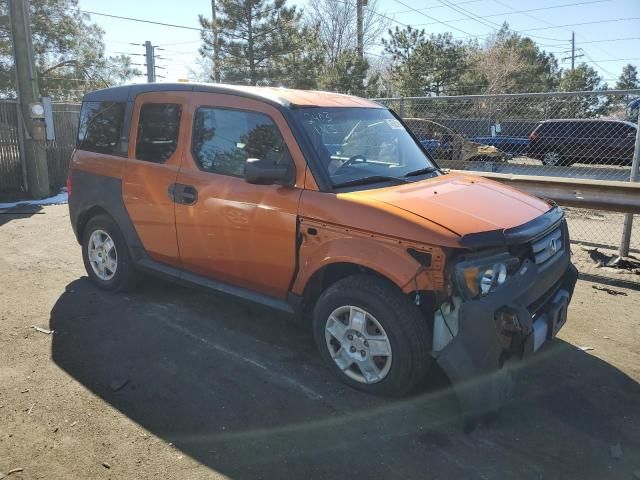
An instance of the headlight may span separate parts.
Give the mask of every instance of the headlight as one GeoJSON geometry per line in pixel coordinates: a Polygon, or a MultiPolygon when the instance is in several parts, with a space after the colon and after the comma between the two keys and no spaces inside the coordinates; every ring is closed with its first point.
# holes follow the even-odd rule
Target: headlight
{"type": "Polygon", "coordinates": [[[487,295],[506,282],[510,275],[518,269],[519,265],[519,260],[507,253],[503,253],[489,257],[482,257],[460,262],[455,267],[455,271],[457,282],[462,294],[468,298],[474,298],[487,295]]]}

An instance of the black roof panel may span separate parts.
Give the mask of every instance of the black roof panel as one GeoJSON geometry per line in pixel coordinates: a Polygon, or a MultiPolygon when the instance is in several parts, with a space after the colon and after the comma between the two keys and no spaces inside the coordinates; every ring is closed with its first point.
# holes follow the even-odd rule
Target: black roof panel
{"type": "Polygon", "coordinates": [[[261,95],[257,93],[244,91],[243,89],[227,85],[198,83],[148,83],[146,84],[136,84],[113,87],[98,90],[87,93],[83,98],[83,101],[104,101],[119,102],[134,101],[137,95],[144,93],[168,91],[190,91],[231,94],[255,99],[282,106],[288,106],[288,102],[282,100],[270,95],[261,95]]]}

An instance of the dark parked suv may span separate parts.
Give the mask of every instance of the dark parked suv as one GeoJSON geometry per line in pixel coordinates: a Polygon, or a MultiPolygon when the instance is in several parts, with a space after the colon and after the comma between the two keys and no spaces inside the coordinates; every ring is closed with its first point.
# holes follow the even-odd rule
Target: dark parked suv
{"type": "Polygon", "coordinates": [[[529,136],[528,156],[542,161],[544,165],[556,166],[561,165],[570,165],[575,162],[626,165],[631,165],[637,128],[635,124],[625,121],[596,119],[580,120],[573,119],[569,120],[548,120],[539,123],[529,136]]]}

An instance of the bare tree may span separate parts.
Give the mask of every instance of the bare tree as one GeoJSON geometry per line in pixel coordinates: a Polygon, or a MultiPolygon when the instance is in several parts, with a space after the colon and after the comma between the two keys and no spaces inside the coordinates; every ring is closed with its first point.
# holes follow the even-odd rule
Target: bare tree
{"type": "Polygon", "coordinates": [[[486,93],[490,94],[510,91],[516,86],[516,82],[513,78],[514,74],[522,70],[526,64],[519,51],[516,47],[497,42],[491,45],[479,58],[477,64],[477,70],[487,81],[486,93]]]}
{"type": "MultiPolygon", "coordinates": [[[[309,26],[316,29],[328,65],[334,67],[342,55],[349,51],[355,50],[357,38],[356,32],[357,28],[356,21],[356,2],[347,0],[314,0],[305,7],[305,20],[309,26]]],[[[389,25],[389,20],[378,12],[378,0],[370,0],[364,10],[364,49],[376,44],[377,40],[385,33],[389,25]]]]}

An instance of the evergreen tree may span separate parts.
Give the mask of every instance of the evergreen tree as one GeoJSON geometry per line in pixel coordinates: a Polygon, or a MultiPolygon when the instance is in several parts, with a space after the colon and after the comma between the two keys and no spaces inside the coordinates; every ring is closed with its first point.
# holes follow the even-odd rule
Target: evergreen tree
{"type": "MultiPolygon", "coordinates": [[[[550,106],[551,112],[551,116],[574,118],[592,118],[607,114],[611,107],[611,99],[605,96],[597,95],[585,95],[574,97],[563,97],[554,99],[550,106]]],[[[563,71],[559,86],[561,91],[595,91],[607,89],[607,85],[602,83],[602,79],[594,68],[582,62],[572,70],[567,70],[563,71]]]]}
{"type": "Polygon", "coordinates": [[[401,95],[434,95],[453,94],[457,93],[457,86],[468,66],[469,45],[459,41],[455,41],[450,33],[440,34],[427,36],[424,30],[416,30],[410,27],[402,29],[396,27],[394,31],[389,31],[390,38],[382,40],[385,52],[392,57],[391,80],[401,95]]]}
{"type": "MultiPolygon", "coordinates": [[[[217,17],[219,60],[222,80],[229,83],[243,83],[251,85],[264,84],[277,84],[282,73],[285,59],[301,51],[300,33],[301,13],[294,7],[287,7],[284,0],[218,0],[217,4],[219,11],[217,17]]],[[[203,44],[201,50],[201,55],[212,55],[214,48],[212,30],[213,26],[210,20],[201,15],[198,19],[203,29],[202,36],[203,44]]]]}
{"type": "Polygon", "coordinates": [[[320,80],[325,67],[322,49],[315,29],[305,26],[301,30],[292,40],[293,44],[291,53],[282,56],[277,63],[278,71],[274,73],[277,84],[291,88],[308,89],[315,89],[320,88],[320,80]]]}
{"type": "Polygon", "coordinates": [[[638,74],[637,69],[633,64],[628,64],[622,68],[622,72],[615,86],[616,89],[624,90],[629,89],[636,89],[640,88],[640,81],[638,78],[638,74]]]}
{"type": "Polygon", "coordinates": [[[355,50],[348,50],[342,52],[337,58],[333,66],[326,65],[319,80],[319,87],[326,90],[349,94],[353,95],[364,96],[366,91],[365,81],[369,65],[367,59],[360,59],[355,50]]]}
{"type": "MultiPolygon", "coordinates": [[[[51,96],[57,100],[77,100],[87,91],[122,83],[142,73],[132,67],[130,57],[123,55],[105,58],[105,49],[103,41],[103,30],[96,25],[89,23],[90,18],[79,10],[77,0],[30,0],[30,10],[36,66],[41,94],[51,96]]],[[[0,2],[0,96],[11,97],[16,96],[11,34],[8,13],[8,2],[0,2]]]]}

